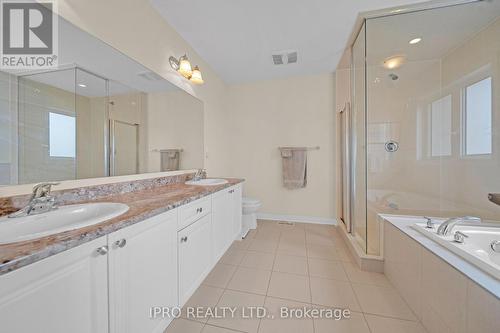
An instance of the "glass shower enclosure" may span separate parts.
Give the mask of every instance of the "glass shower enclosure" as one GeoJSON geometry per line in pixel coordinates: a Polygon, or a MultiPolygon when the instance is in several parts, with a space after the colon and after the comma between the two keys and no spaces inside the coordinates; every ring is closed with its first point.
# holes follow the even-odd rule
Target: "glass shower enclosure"
{"type": "Polygon", "coordinates": [[[471,215],[494,221],[500,220],[500,207],[488,201],[487,193],[500,191],[500,38],[500,1],[479,1],[463,4],[388,15],[365,19],[351,48],[350,75],[350,96],[351,108],[348,121],[348,131],[342,151],[347,151],[345,167],[349,170],[349,184],[341,189],[350,196],[349,205],[341,210],[351,223],[351,233],[364,253],[377,256],[382,254],[381,229],[377,214],[389,214],[445,217],[471,215]]]}

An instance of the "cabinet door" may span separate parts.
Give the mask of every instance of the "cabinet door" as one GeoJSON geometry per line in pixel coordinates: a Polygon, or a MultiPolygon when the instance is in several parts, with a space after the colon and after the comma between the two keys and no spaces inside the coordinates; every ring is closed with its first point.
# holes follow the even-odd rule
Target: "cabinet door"
{"type": "Polygon", "coordinates": [[[211,216],[207,215],[182,230],[178,232],[178,243],[179,275],[179,302],[182,307],[185,303],[198,287],[210,271],[212,264],[211,224],[211,216]]]}
{"type": "Polygon", "coordinates": [[[231,197],[228,189],[225,189],[212,195],[212,221],[213,249],[214,262],[217,262],[232,243],[233,229],[234,228],[232,218],[233,214],[231,202],[231,197]]]}
{"type": "Polygon", "coordinates": [[[102,237],[95,240],[68,250],[1,276],[0,277],[0,331],[4,332],[21,333],[45,332],[56,333],[103,333],[108,332],[107,273],[107,256],[104,249],[100,255],[96,249],[106,247],[106,237],[102,237]]]}
{"type": "Polygon", "coordinates": [[[232,217],[233,221],[233,240],[241,240],[242,218],[242,189],[241,185],[237,185],[232,189],[235,190],[231,193],[232,197],[233,215],[232,217]]]}
{"type": "Polygon", "coordinates": [[[152,319],[150,315],[151,307],[174,307],[178,306],[177,283],[177,248],[176,243],[177,209],[154,217],[108,235],[109,252],[110,326],[111,333],[139,333],[162,332],[171,321],[169,317],[152,319]]]}

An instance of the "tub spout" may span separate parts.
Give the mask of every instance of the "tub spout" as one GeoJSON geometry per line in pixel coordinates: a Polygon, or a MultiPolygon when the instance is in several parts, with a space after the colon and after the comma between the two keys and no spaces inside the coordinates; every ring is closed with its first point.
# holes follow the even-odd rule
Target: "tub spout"
{"type": "Polygon", "coordinates": [[[466,216],[462,217],[456,217],[448,219],[445,221],[438,227],[437,234],[441,236],[446,236],[450,234],[455,225],[463,223],[468,223],[472,222],[477,223],[481,223],[481,218],[477,217],[469,216],[466,216]]]}

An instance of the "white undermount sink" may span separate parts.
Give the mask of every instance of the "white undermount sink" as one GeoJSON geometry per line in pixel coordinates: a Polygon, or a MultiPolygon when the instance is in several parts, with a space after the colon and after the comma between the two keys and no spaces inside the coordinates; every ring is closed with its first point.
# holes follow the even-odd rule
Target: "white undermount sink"
{"type": "Polygon", "coordinates": [[[62,232],[76,229],[106,221],[127,212],[129,208],[127,205],[119,203],[87,203],[89,204],[66,205],[45,213],[12,218],[6,217],[0,218],[0,244],[4,244],[34,239],[62,232]]]}
{"type": "Polygon", "coordinates": [[[188,181],[184,184],[191,185],[208,186],[212,186],[225,184],[229,182],[228,181],[224,179],[212,178],[205,178],[207,179],[194,180],[188,181]]]}

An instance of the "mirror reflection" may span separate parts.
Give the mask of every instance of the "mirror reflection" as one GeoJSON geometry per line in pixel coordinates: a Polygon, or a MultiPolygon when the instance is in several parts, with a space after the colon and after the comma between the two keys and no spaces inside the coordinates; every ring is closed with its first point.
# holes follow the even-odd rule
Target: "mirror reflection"
{"type": "Polygon", "coordinates": [[[0,185],[8,185],[135,174],[140,173],[202,168],[204,159],[203,124],[203,103],[103,42],[59,18],[59,69],[37,72],[0,72],[0,185]]]}

